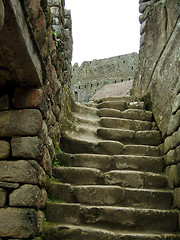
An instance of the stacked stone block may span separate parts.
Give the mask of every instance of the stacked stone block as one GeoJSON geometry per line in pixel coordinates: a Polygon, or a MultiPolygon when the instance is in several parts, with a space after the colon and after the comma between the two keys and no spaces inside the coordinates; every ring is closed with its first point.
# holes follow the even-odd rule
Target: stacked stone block
{"type": "MultiPolygon", "coordinates": [[[[41,64],[42,77],[43,81],[38,81],[38,84],[33,84],[24,79],[24,82],[13,81],[9,82],[5,80],[0,82],[0,184],[0,239],[23,239],[40,237],[43,228],[45,217],[44,212],[47,200],[47,191],[52,173],[52,165],[55,160],[56,151],[59,151],[61,112],[61,92],[64,85],[68,85],[70,73],[65,80],[65,59],[64,28],[65,11],[64,6],[64,1],[49,1],[49,6],[46,0],[30,0],[26,1],[22,1],[20,6],[23,10],[26,21],[22,20],[23,24],[28,26],[30,36],[33,43],[34,51],[38,54],[41,64]]],[[[70,14],[69,18],[68,26],[71,30],[71,23],[70,14]]],[[[70,65],[71,58],[67,62],[70,65]]],[[[30,54],[29,59],[32,59],[30,54]]]]}
{"type": "Polygon", "coordinates": [[[50,8],[50,11],[52,19],[52,24],[53,34],[56,41],[56,45],[58,49],[58,53],[62,61],[62,65],[63,77],[65,83],[70,86],[71,72],[72,49],[72,28],[71,13],[69,10],[63,9],[65,5],[65,2],[60,0],[48,0],[48,4],[50,8]],[[63,19],[62,17],[63,14],[63,19]]]}
{"type": "Polygon", "coordinates": [[[164,148],[167,174],[169,178],[169,185],[170,189],[174,190],[174,206],[179,208],[180,210],[180,81],[178,81],[178,82],[174,91],[175,91],[176,95],[172,108],[172,112],[169,123],[168,128],[167,136],[164,143],[164,148]]]}
{"type": "Polygon", "coordinates": [[[162,133],[164,140],[164,155],[167,177],[168,175],[169,188],[173,190],[174,194],[174,207],[180,209],[180,90],[179,67],[179,38],[180,40],[179,27],[180,23],[179,0],[158,0],[146,1],[140,0],[140,13],[143,13],[140,17],[141,27],[141,38],[140,59],[137,73],[135,79],[133,89],[133,94],[144,99],[146,103],[153,112],[156,122],[162,133]]]}

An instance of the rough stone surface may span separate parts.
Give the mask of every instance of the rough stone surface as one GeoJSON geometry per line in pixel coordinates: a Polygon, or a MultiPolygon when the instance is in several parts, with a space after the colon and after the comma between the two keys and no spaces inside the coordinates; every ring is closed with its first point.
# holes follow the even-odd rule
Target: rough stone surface
{"type": "Polygon", "coordinates": [[[172,109],[172,113],[176,113],[177,110],[180,109],[180,92],[176,97],[174,101],[173,108],[172,109]]]}
{"type": "Polygon", "coordinates": [[[9,108],[9,99],[8,95],[3,95],[5,96],[0,97],[0,110],[8,110],[9,108]]]}
{"type": "Polygon", "coordinates": [[[0,161],[0,170],[1,168],[0,175],[0,181],[8,182],[23,183],[35,184],[39,185],[44,185],[46,182],[46,176],[43,170],[36,161],[30,160],[32,161],[26,161],[21,160],[17,161],[0,161]]]}
{"type": "Polygon", "coordinates": [[[180,109],[176,114],[171,116],[168,128],[167,134],[170,135],[177,130],[180,124],[180,109]]]}
{"type": "Polygon", "coordinates": [[[17,183],[1,182],[0,180],[0,187],[5,188],[15,189],[19,187],[19,184],[17,183]]]}
{"type": "Polygon", "coordinates": [[[94,101],[102,99],[104,96],[115,97],[121,97],[129,95],[130,93],[131,87],[132,89],[133,80],[129,80],[131,81],[127,81],[120,83],[113,84],[107,85],[103,87],[94,94],[94,95],[89,99],[94,101]]]}
{"type": "Polygon", "coordinates": [[[172,165],[167,168],[168,175],[168,179],[169,187],[170,189],[174,189],[175,187],[176,185],[176,187],[180,186],[180,164],[176,164],[178,165],[172,165]]]}
{"type": "Polygon", "coordinates": [[[179,77],[178,71],[179,67],[179,46],[180,36],[179,32],[180,20],[176,20],[179,18],[179,0],[165,1],[159,1],[153,5],[153,9],[149,15],[146,22],[145,31],[146,33],[144,41],[144,46],[140,50],[140,61],[138,70],[134,82],[133,89],[132,93],[139,97],[144,97],[147,103],[151,108],[158,126],[162,132],[163,136],[166,135],[173,104],[176,96],[174,90],[178,81],[179,77]]]}
{"type": "MultiPolygon", "coordinates": [[[[99,90],[106,85],[118,84],[125,81],[133,80],[136,69],[138,62],[138,53],[131,53],[125,55],[109,58],[107,59],[95,60],[88,62],[84,62],[79,68],[78,64],[73,65],[72,73],[71,92],[73,97],[75,101],[84,102],[82,101],[87,101],[99,90]]],[[[125,87],[123,91],[120,91],[120,85],[118,86],[120,92],[116,91],[114,96],[128,92],[125,87]]],[[[110,87],[114,89],[110,92],[112,96],[112,91],[117,87],[110,87]]]]}
{"type": "Polygon", "coordinates": [[[5,111],[1,112],[0,117],[0,127],[1,125],[0,132],[0,137],[6,137],[19,136],[32,135],[36,135],[39,133],[42,123],[42,116],[39,110],[31,109],[26,109],[22,110],[17,110],[5,111]]]}
{"type": "Polygon", "coordinates": [[[4,189],[0,188],[0,207],[3,207],[5,205],[7,193],[4,189]]]}
{"type": "Polygon", "coordinates": [[[39,138],[37,137],[24,137],[20,138],[13,138],[11,141],[12,152],[12,156],[15,158],[22,159],[39,159],[42,155],[42,145],[39,138]]]}
{"type": "Polygon", "coordinates": [[[7,159],[10,155],[10,146],[9,142],[1,140],[0,141],[0,150],[1,148],[0,155],[0,160],[5,159],[7,159]]]}
{"type": "Polygon", "coordinates": [[[38,231],[38,217],[37,212],[33,209],[13,208],[7,207],[9,208],[1,208],[0,211],[0,236],[4,237],[21,238],[27,238],[32,237],[36,235],[38,231]]]}
{"type": "Polygon", "coordinates": [[[2,0],[0,0],[0,32],[2,28],[4,23],[4,5],[2,0]]]}
{"type": "Polygon", "coordinates": [[[40,104],[42,100],[42,96],[43,92],[42,89],[28,88],[16,88],[14,92],[13,102],[16,109],[17,107],[18,109],[25,108],[37,108],[40,104]]]}
{"type": "Polygon", "coordinates": [[[29,185],[25,184],[26,185],[22,185],[19,189],[14,190],[10,195],[9,198],[9,202],[10,206],[17,207],[33,207],[38,209],[40,208],[44,208],[47,200],[47,195],[45,190],[43,188],[42,190],[37,186],[33,185],[29,185]]]}

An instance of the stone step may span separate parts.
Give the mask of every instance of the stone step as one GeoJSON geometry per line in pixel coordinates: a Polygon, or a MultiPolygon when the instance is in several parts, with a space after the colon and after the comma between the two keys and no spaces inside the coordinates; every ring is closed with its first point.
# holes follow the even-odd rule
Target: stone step
{"type": "Polygon", "coordinates": [[[98,240],[179,240],[180,238],[180,234],[176,233],[176,234],[167,233],[163,234],[139,233],[121,233],[104,230],[96,228],[82,226],[68,225],[59,225],[53,226],[55,225],[48,224],[48,227],[45,228],[43,234],[45,240],[98,240]]]}
{"type": "Polygon", "coordinates": [[[96,154],[73,154],[63,153],[61,152],[57,154],[57,158],[59,161],[60,165],[70,167],[79,167],[96,168],[104,172],[106,171],[113,170],[128,170],[147,171],[156,173],[160,173],[163,171],[164,165],[164,161],[162,157],[141,156],[127,155],[117,155],[113,156],[96,154]]]}
{"type": "Polygon", "coordinates": [[[119,101],[105,101],[101,103],[100,102],[97,106],[98,109],[106,108],[115,109],[122,111],[123,111],[125,110],[127,106],[125,105],[127,105],[126,101],[122,101],[123,100],[119,101]]]}
{"type": "Polygon", "coordinates": [[[101,184],[103,183],[103,175],[100,170],[91,168],[73,167],[54,167],[53,170],[53,176],[54,178],[59,180],[64,183],[68,183],[80,185],[80,184],[87,185],[92,184],[90,185],[101,184]]]}
{"type": "Polygon", "coordinates": [[[101,127],[110,128],[115,128],[128,130],[141,131],[146,131],[151,129],[151,122],[145,121],[136,120],[126,119],[116,118],[106,117],[102,117],[101,119],[100,117],[99,123],[101,127]]]}
{"type": "Polygon", "coordinates": [[[72,117],[71,120],[74,124],[75,123],[79,125],[84,125],[88,126],[86,125],[94,126],[98,126],[99,117],[98,116],[90,117],[92,118],[84,116],[77,113],[72,113],[72,117]]]}
{"type": "Polygon", "coordinates": [[[178,232],[178,220],[179,212],[175,210],[165,210],[145,209],[117,207],[103,206],[86,206],[78,204],[70,203],[72,204],[62,203],[48,203],[46,209],[46,214],[47,220],[53,223],[71,224],[80,225],[85,225],[98,227],[107,230],[111,230],[118,231],[122,230],[125,231],[146,232],[148,231],[154,233],[165,231],[166,232],[178,232]]]}
{"type": "Polygon", "coordinates": [[[80,104],[75,104],[73,110],[72,108],[73,113],[76,113],[80,115],[84,116],[88,118],[92,118],[93,116],[93,118],[97,116],[97,109],[93,107],[85,106],[84,106],[80,104]]]}
{"type": "Polygon", "coordinates": [[[88,141],[83,139],[82,140],[80,139],[72,138],[68,136],[62,136],[61,139],[60,146],[61,150],[65,152],[74,154],[77,153],[97,153],[96,148],[97,146],[97,142],[88,141]]]}
{"type": "Polygon", "coordinates": [[[136,101],[136,97],[132,96],[126,96],[122,97],[105,97],[101,99],[93,101],[96,103],[100,103],[110,101],[120,101],[131,102],[136,101]]]}
{"type": "Polygon", "coordinates": [[[93,185],[97,184],[114,185],[131,188],[150,188],[154,189],[161,188],[166,188],[167,184],[167,178],[165,175],[152,173],[148,172],[133,171],[121,170],[112,170],[108,172],[102,173],[100,170],[92,168],[72,167],[54,167],[53,170],[53,177],[59,180],[63,183],[69,183],[75,185],[93,185]]]}
{"type": "Polygon", "coordinates": [[[147,121],[152,121],[152,112],[143,110],[136,109],[128,109],[124,111],[120,111],[115,109],[103,108],[104,109],[99,109],[97,113],[99,117],[103,117],[120,118],[136,120],[147,121]]]}
{"type": "Polygon", "coordinates": [[[123,154],[126,155],[132,155],[139,156],[137,155],[144,156],[150,156],[159,157],[161,156],[161,152],[159,147],[157,146],[140,145],[125,145],[124,148],[123,154]]]}
{"type": "Polygon", "coordinates": [[[166,188],[167,186],[167,178],[165,175],[152,173],[146,172],[135,171],[119,170],[113,170],[103,174],[104,183],[107,185],[117,185],[123,187],[132,188],[155,189],[166,188]]]}
{"type": "Polygon", "coordinates": [[[140,101],[132,101],[128,103],[127,106],[128,109],[138,109],[145,110],[146,108],[146,106],[144,102],[140,101]]]}
{"type": "Polygon", "coordinates": [[[90,185],[85,185],[74,186],[67,184],[57,183],[51,183],[49,190],[48,195],[51,200],[56,199],[56,201],[64,202],[79,203],[87,205],[99,205],[112,206],[131,207],[151,209],[170,209],[172,202],[172,192],[168,190],[158,190],[140,189],[124,188],[117,186],[108,186],[98,185],[94,186],[90,185]]]}
{"type": "Polygon", "coordinates": [[[161,135],[159,131],[154,130],[144,131],[138,131],[136,132],[132,130],[127,130],[112,128],[98,128],[97,131],[97,135],[103,139],[108,140],[113,140],[122,142],[124,144],[134,143],[135,144],[150,145],[154,146],[158,145],[163,142],[162,141],[161,135]]]}

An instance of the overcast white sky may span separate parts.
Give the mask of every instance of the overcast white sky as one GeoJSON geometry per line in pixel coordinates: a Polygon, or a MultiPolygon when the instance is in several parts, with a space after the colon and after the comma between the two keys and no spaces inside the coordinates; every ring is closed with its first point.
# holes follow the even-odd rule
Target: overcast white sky
{"type": "Polygon", "coordinates": [[[90,61],[94,59],[99,59],[111,57],[133,52],[138,52],[139,50],[140,33],[139,14],[139,0],[65,0],[66,4],[65,7],[71,10],[72,17],[73,41],[74,39],[73,50],[73,59],[72,63],[78,62],[79,66],[83,61],[90,61]]]}

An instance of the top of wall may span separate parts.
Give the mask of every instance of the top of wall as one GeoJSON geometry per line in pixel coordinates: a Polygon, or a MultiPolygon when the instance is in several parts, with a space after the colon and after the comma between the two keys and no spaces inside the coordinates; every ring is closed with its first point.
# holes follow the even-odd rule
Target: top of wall
{"type": "Polygon", "coordinates": [[[139,61],[139,57],[138,53],[133,52],[133,53],[112,57],[98,60],[88,61],[83,62],[80,68],[77,63],[73,65],[72,72],[71,91],[72,95],[76,101],[82,102],[83,101],[87,101],[94,95],[96,91],[100,89],[106,85],[111,84],[118,83],[126,81],[133,80],[137,67],[139,61]]]}

